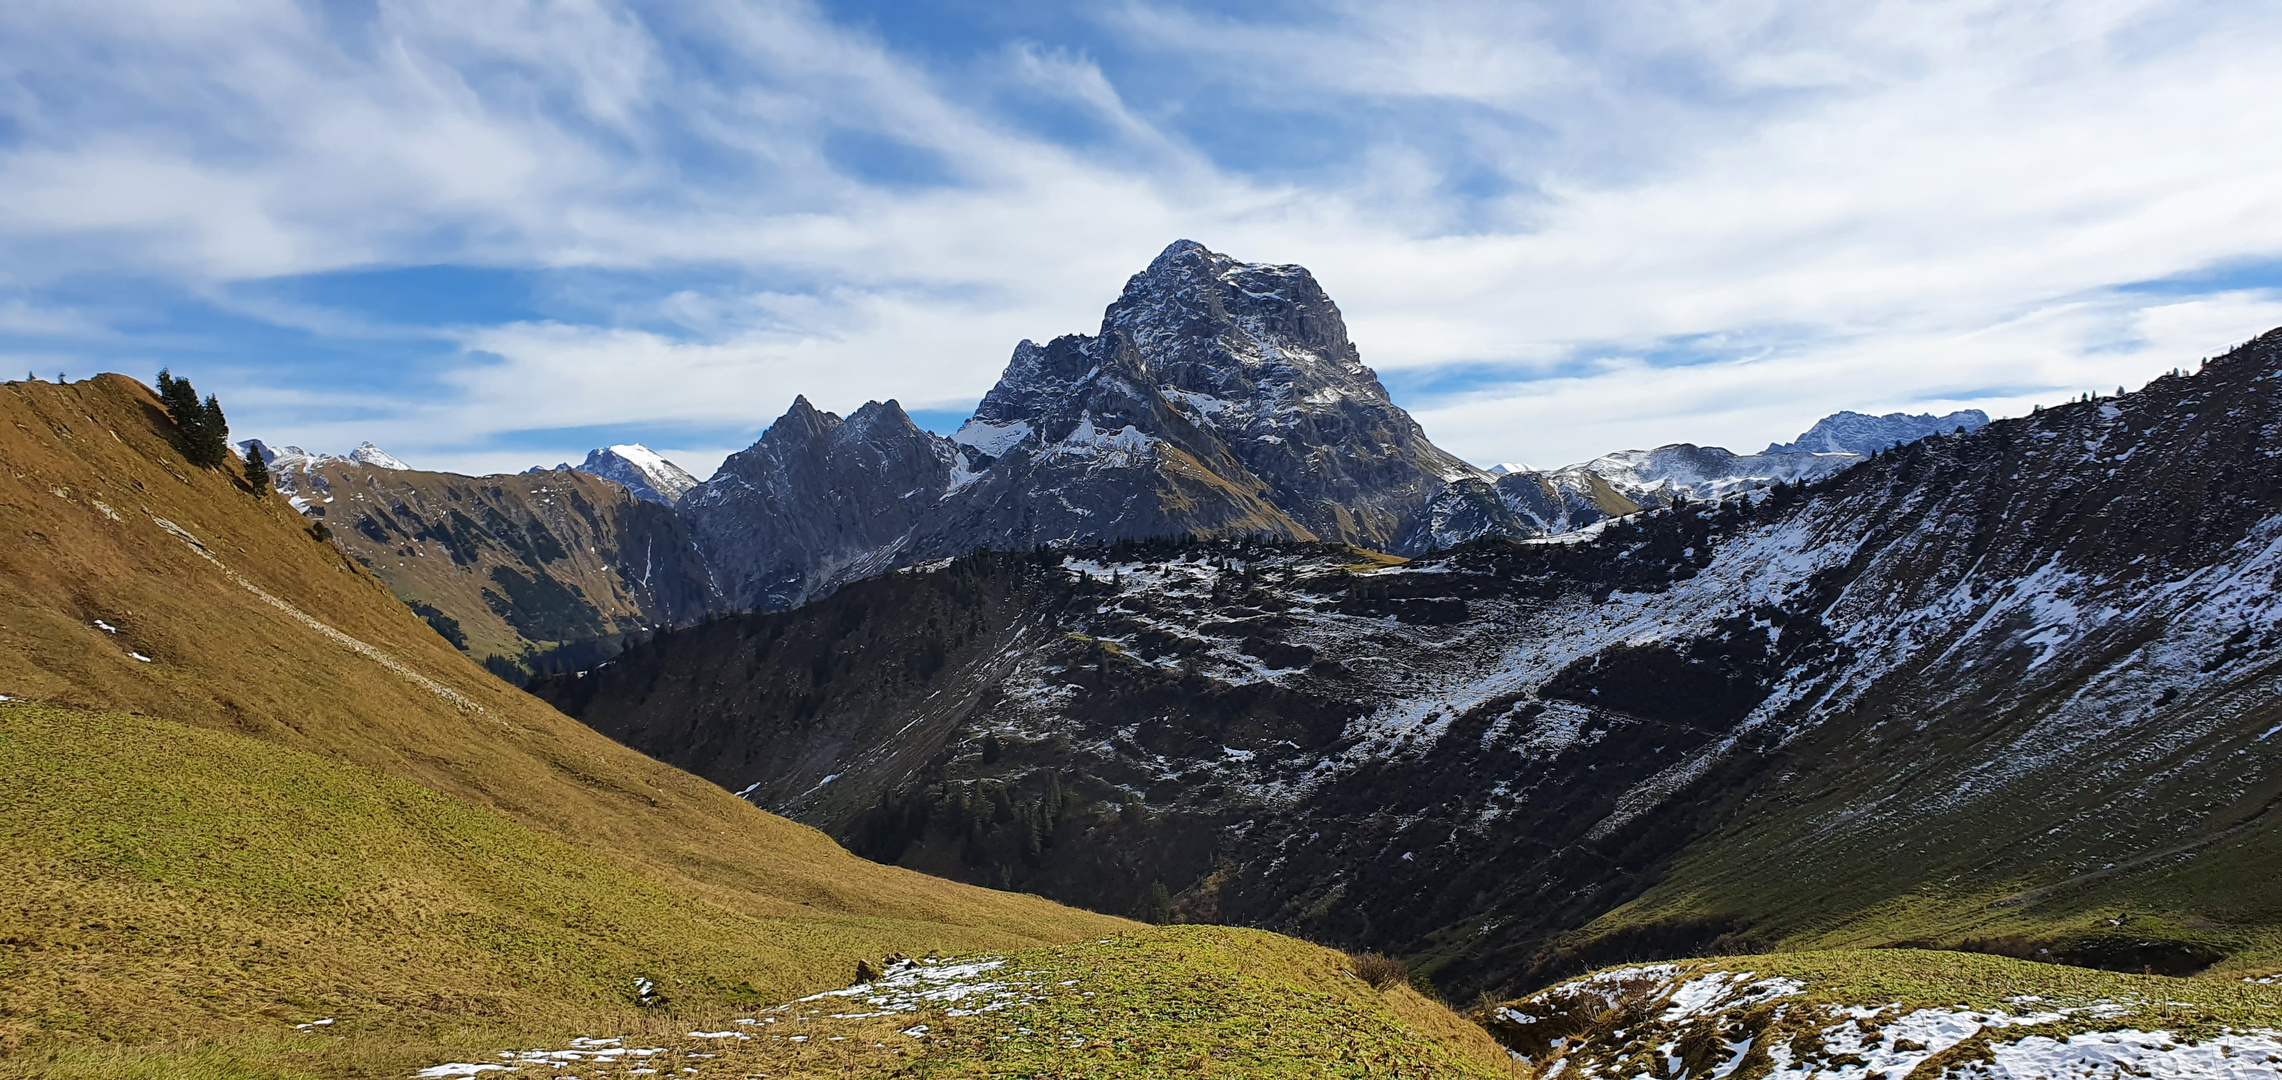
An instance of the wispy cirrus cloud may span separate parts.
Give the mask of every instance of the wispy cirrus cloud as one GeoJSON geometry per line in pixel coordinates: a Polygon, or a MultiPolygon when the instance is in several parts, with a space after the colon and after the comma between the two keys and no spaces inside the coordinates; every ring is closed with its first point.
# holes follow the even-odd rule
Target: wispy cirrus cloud
{"type": "Polygon", "coordinates": [[[1308,264],[1339,300],[1366,355],[1442,443],[1476,460],[1564,461],[1678,438],[1756,448],[1838,408],[2024,407],[2147,377],[2282,321],[2281,109],[2263,87],[2282,52],[2282,16],[2259,5],[2137,2],[1324,5],[1244,15],[1166,2],[1097,7],[689,2],[51,4],[34,1],[0,10],[0,312],[53,313],[0,319],[0,351],[79,371],[174,362],[226,396],[241,431],[333,448],[370,436],[422,465],[492,470],[575,456],[603,429],[682,451],[702,471],[801,394],[843,411],[870,397],[953,410],[985,390],[1016,339],[1089,330],[1126,275],[1179,235],[1250,259],[1308,264]]]}

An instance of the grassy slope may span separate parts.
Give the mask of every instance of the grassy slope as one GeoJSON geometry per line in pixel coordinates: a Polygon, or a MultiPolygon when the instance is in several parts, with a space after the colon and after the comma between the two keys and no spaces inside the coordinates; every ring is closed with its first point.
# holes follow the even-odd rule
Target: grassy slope
{"type": "MultiPolygon", "coordinates": [[[[967,983],[970,992],[954,1001],[894,1003],[878,996],[827,998],[674,1026],[653,1023],[610,1029],[629,1047],[660,1051],[607,1064],[594,1057],[512,1077],[572,1073],[591,1080],[646,1075],[795,1078],[858,1075],[946,1078],[1252,1078],[1517,1077],[1521,1072],[1488,1034],[1400,983],[1378,991],[1349,972],[1345,955],[1269,933],[1220,927],[1183,926],[1143,929],[1107,939],[1001,954],[1004,965],[967,983]]],[[[461,1061],[500,1060],[495,1051],[470,1054],[461,1061]]],[[[499,1049],[530,1051],[528,1042],[499,1049]]]]}
{"type": "Polygon", "coordinates": [[[971,937],[932,923],[875,918],[753,917],[683,895],[633,868],[402,780],[259,740],[136,715],[0,704],[0,784],[17,795],[0,832],[0,934],[10,946],[0,964],[0,1012],[20,1026],[130,1040],[341,1017],[347,1030],[437,1027],[439,1019],[469,1014],[539,1028],[574,1017],[604,1019],[638,1008],[632,980],[650,976],[671,1004],[772,1003],[788,990],[844,982],[852,950],[924,950],[971,937]]]}
{"type": "Polygon", "coordinates": [[[0,1076],[404,1076],[414,1067],[592,1032],[672,1033],[847,981],[858,957],[1008,950],[1082,980],[1064,999],[1029,1005],[1102,1034],[1082,1057],[1046,1044],[1012,1046],[1011,1013],[932,1017],[936,1037],[875,1059],[846,1056],[856,1040],[752,1048],[763,1071],[838,1075],[849,1064],[933,1075],[998,1075],[1047,1063],[1076,1075],[1188,1075],[1199,1059],[1219,1075],[1379,1075],[1401,1062],[1433,1075],[1500,1075],[1504,1061],[1479,1030],[1401,987],[1381,995],[1345,974],[1339,954],[1266,934],[1185,927],[1124,938],[1132,923],[863,862],[811,829],[764,813],[712,785],[628,751],[487,675],[419,622],[368,572],[309,534],[284,502],[184,464],[147,389],[119,376],[72,385],[8,384],[0,401],[0,695],[0,779],[17,797],[0,841],[0,1076]],[[636,1006],[633,976],[657,980],[665,1007],[636,1006]],[[302,615],[377,651],[393,668],[301,619],[302,615]],[[196,537],[212,561],[156,522],[160,518],[196,537]],[[339,1022],[304,1034],[291,1024],[330,1017],[339,1022]]]}
{"type": "MultiPolygon", "coordinates": [[[[843,981],[857,958],[893,950],[1002,948],[1093,935],[1128,924],[1030,898],[979,890],[861,861],[813,830],[761,812],[717,787],[628,751],[485,674],[411,615],[367,572],[310,536],[282,499],[256,497],[228,473],[190,469],[172,445],[150,392],[119,375],[67,385],[15,383],[0,392],[0,661],[0,694],[81,709],[140,713],[231,737],[171,742],[259,773],[253,754],[298,752],[296,767],[361,768],[451,797],[459,826],[490,837],[527,865],[556,843],[625,885],[583,892],[624,894],[624,906],[548,915],[570,942],[580,927],[622,938],[621,916],[670,903],[707,954],[668,949],[677,964],[649,974],[680,985],[686,1006],[789,995],[843,981]],[[231,578],[224,569],[462,697],[462,707],[314,629],[231,578]],[[220,567],[155,522],[163,517],[198,538],[220,567]]],[[[225,972],[273,965],[270,939],[219,932],[173,987],[153,985],[131,1015],[75,994],[62,951],[9,945],[24,983],[55,983],[38,1015],[0,1018],[13,1039],[76,1031],[158,1035],[274,1029],[270,1006],[301,1013],[304,1002],[232,995],[225,972]]],[[[83,904],[103,908],[103,924],[162,925],[172,918],[225,917],[230,907],[194,903],[153,879],[76,869],[77,839],[30,837],[8,855],[56,875],[24,881],[13,918],[61,934],[83,904]]],[[[317,969],[281,968],[273,984],[334,985],[336,1009],[399,1010],[403,1022],[513,1013],[508,997],[475,994],[505,963],[484,950],[428,955],[408,945],[403,959],[470,993],[465,1000],[395,1001],[359,975],[303,984],[317,969]]],[[[385,901],[366,878],[356,894],[374,905],[452,907],[452,895],[503,896],[469,884],[445,888],[440,864],[404,854],[402,825],[339,833],[339,865],[395,865],[408,890],[385,901]]],[[[519,986],[528,1001],[576,1011],[606,1000],[620,974],[608,960],[566,961],[576,978],[519,986]]],[[[182,873],[207,825],[240,820],[258,788],[221,789],[209,807],[188,807],[167,874],[182,873]]],[[[72,964],[91,964],[90,948],[126,963],[144,948],[134,938],[91,931],[72,964]]],[[[244,928],[290,908],[292,890],[248,895],[244,928]]],[[[338,820],[326,804],[274,803],[283,823],[338,820]]],[[[121,728],[121,740],[169,745],[159,728],[121,728]]],[[[114,773],[123,788],[87,792],[96,808],[142,782],[114,773]]],[[[48,712],[54,739],[71,739],[63,713],[48,712]]],[[[338,793],[357,786],[337,772],[318,787],[338,793]]]]}

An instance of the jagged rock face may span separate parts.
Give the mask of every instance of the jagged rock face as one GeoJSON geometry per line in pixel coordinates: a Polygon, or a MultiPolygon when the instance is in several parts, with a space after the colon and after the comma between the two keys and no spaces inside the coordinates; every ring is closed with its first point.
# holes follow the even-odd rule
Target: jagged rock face
{"type": "Polygon", "coordinates": [[[753,446],[728,458],[713,478],[685,496],[682,511],[733,607],[772,610],[795,606],[844,582],[870,576],[934,551],[930,539],[948,539],[925,527],[942,520],[940,502],[951,489],[960,447],[917,427],[897,402],[869,403],[846,419],[816,409],[802,396],[753,446]]]}
{"type": "Polygon", "coordinates": [[[1795,453],[1842,453],[1865,455],[1932,435],[1977,430],[1991,422],[1985,411],[1974,409],[1954,412],[1944,415],[1891,413],[1879,417],[1845,410],[1822,419],[1792,443],[1771,445],[1761,453],[1768,455],[1795,453]]]}
{"type": "Polygon", "coordinates": [[[1395,406],[1350,341],[1339,310],[1302,266],[1243,264],[1187,240],[1172,245],[1128,285],[1093,338],[1064,338],[1043,349],[1027,345],[977,411],[975,433],[1008,431],[1011,424],[1073,424],[1063,387],[1091,379],[1131,404],[1119,414],[1140,437],[1177,448],[1241,489],[1263,490],[1267,500],[1313,538],[1391,550],[1412,542],[1411,524],[1450,481],[1488,481],[1490,476],[1434,446],[1405,411],[1395,406]]]}
{"type": "Polygon", "coordinates": [[[502,675],[519,680],[527,672],[585,666],[616,653],[626,638],[693,622],[722,605],[685,525],[667,508],[636,498],[620,485],[568,469],[484,477],[418,471],[329,458],[311,459],[277,475],[299,510],[326,523],[335,541],[455,645],[502,675]]]}
{"type": "Polygon", "coordinates": [[[801,401],[752,448],[734,457],[681,504],[736,605],[764,609],[787,608],[879,571],[987,547],[1071,546],[1166,535],[1265,535],[1407,550],[1528,531],[1486,492],[1490,476],[1433,446],[1360,361],[1337,309],[1302,267],[1242,264],[1185,240],[1168,248],[1109,306],[1099,334],[1019,344],[1003,376],[959,432],[947,440],[917,429],[894,403],[868,405],[844,422],[801,401]]]}
{"type": "Polygon", "coordinates": [[[669,507],[675,506],[686,492],[698,486],[699,481],[677,465],[640,444],[623,444],[593,450],[576,469],[581,472],[611,480],[625,487],[638,498],[669,507]]]}
{"type": "Polygon", "coordinates": [[[2282,522],[2282,330],[2185,379],[1910,444],[1823,479],[1640,516],[1564,537],[1469,547],[1402,565],[1373,565],[1340,548],[1229,543],[979,556],[891,575],[791,613],[724,620],[652,641],[610,666],[538,691],[604,732],[837,834],[866,855],[1124,912],[1161,880],[1196,914],[1411,955],[1452,990],[1533,985],[1618,958],[1846,941],[2003,939],[2084,964],[2180,971],[2281,942],[2282,906],[2270,884],[2282,828],[2266,810],[2282,792],[2282,522]],[[1065,818],[1034,810],[1073,790],[1087,809],[1065,818]],[[2118,909],[2136,913],[2127,934],[2106,921],[2118,909]]]}

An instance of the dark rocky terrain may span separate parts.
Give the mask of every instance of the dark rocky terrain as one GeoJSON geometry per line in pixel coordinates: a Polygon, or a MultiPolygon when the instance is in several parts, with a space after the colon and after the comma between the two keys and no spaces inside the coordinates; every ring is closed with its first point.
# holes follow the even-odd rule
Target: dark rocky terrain
{"type": "MultiPolygon", "coordinates": [[[[2282,839],[2268,810],[2282,794],[2282,651],[2281,331],[2143,390],[1913,442],[1823,479],[1644,513],[1532,542],[1485,540],[1407,561],[1303,539],[1137,541],[1103,548],[982,553],[887,573],[790,612],[729,617],[661,636],[605,666],[537,684],[534,691],[605,733],[827,830],[871,857],[1110,910],[1249,923],[1409,956],[1451,991],[1534,986],[1608,959],[1754,948],[1928,943],[2138,970],[2190,971],[2219,958],[2282,950],[2282,839]]],[[[1445,522],[1495,519],[1490,503],[1452,481],[1429,502],[1445,522]]],[[[1322,535],[1295,500],[1283,537],[1322,535]]]]}

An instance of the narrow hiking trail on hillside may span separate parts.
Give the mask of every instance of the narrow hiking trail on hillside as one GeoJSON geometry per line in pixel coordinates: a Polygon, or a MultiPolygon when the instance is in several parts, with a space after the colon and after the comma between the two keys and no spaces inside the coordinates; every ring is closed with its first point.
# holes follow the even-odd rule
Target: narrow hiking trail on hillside
{"type": "Polygon", "coordinates": [[[415,670],[389,654],[330,626],[258,586],[224,564],[196,537],[172,521],[152,515],[153,522],[224,573],[229,579],[266,603],[333,642],[379,664],[393,673],[450,702],[463,711],[487,713],[485,708],[465,695],[415,670]]]}

